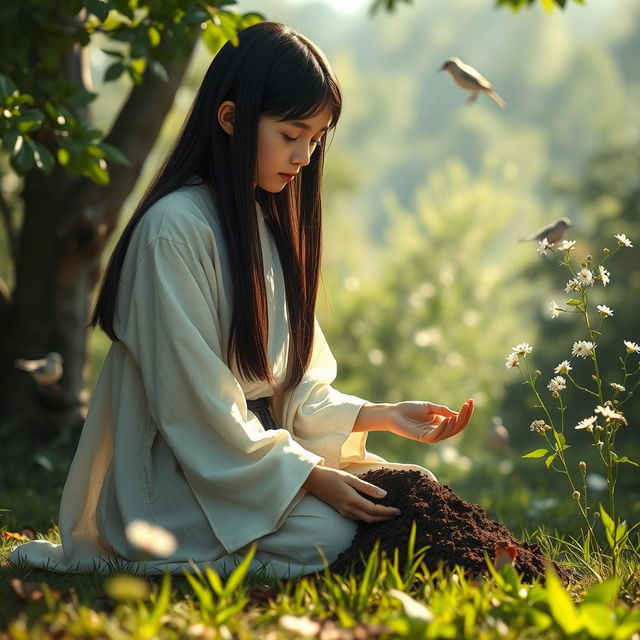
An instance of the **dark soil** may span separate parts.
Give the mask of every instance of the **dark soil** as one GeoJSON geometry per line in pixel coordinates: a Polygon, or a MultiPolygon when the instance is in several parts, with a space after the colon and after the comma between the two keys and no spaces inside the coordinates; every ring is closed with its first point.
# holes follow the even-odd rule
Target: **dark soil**
{"type": "MultiPolygon", "coordinates": [[[[401,515],[385,521],[373,523],[358,522],[357,530],[349,548],[342,552],[329,568],[340,575],[363,570],[360,554],[366,559],[372,550],[376,541],[380,540],[380,551],[386,551],[387,558],[392,558],[395,546],[399,551],[399,567],[405,567],[407,546],[413,519],[416,523],[415,551],[429,545],[423,560],[429,571],[435,570],[441,561],[445,568],[462,567],[467,575],[474,576],[488,572],[484,553],[494,560],[497,546],[506,546],[515,554],[514,567],[522,576],[523,581],[529,583],[538,578],[544,578],[545,567],[551,562],[540,550],[537,544],[519,541],[503,524],[490,519],[482,508],[457,496],[450,487],[433,481],[418,471],[408,470],[377,469],[359,475],[362,479],[386,490],[386,496],[380,499],[364,496],[371,501],[400,509],[401,515]]],[[[552,563],[563,581],[567,582],[571,576],[568,571],[552,563]]]]}

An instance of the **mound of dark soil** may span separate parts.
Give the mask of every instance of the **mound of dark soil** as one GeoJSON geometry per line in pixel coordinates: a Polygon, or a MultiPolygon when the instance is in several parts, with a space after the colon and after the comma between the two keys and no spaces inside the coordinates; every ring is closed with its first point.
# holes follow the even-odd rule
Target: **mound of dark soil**
{"type": "MultiPolygon", "coordinates": [[[[538,545],[520,541],[501,523],[491,520],[483,509],[460,498],[447,486],[434,481],[417,471],[378,469],[359,475],[362,479],[385,489],[387,493],[384,498],[378,499],[366,496],[371,501],[400,509],[403,514],[389,520],[373,523],[358,522],[357,531],[349,547],[339,555],[329,568],[340,575],[361,571],[363,566],[360,556],[368,557],[376,541],[380,540],[380,551],[385,550],[388,558],[393,558],[393,548],[398,547],[400,567],[404,566],[412,521],[416,522],[415,551],[429,545],[423,561],[431,572],[442,562],[445,567],[461,566],[468,575],[474,576],[488,572],[484,553],[494,560],[497,547],[506,546],[514,558],[513,564],[525,582],[530,583],[537,578],[543,578],[546,566],[551,562],[540,550],[538,545]]],[[[552,564],[565,583],[570,577],[569,572],[552,564]]]]}

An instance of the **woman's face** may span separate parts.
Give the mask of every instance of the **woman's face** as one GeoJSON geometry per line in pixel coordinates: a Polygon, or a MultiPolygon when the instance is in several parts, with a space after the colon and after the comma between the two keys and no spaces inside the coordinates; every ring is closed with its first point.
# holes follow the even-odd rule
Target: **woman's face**
{"type": "Polygon", "coordinates": [[[254,187],[258,186],[271,193],[277,193],[293,180],[302,168],[309,164],[311,155],[323,140],[331,119],[331,110],[327,107],[323,111],[311,118],[303,120],[279,121],[269,116],[261,116],[258,125],[256,181],[254,187]]]}

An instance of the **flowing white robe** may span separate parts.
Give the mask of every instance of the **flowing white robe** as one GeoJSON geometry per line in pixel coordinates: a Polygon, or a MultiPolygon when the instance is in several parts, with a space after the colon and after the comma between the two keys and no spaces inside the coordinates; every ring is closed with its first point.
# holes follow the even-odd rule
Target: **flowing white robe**
{"type": "MultiPolygon", "coordinates": [[[[284,392],[263,382],[245,380],[226,356],[232,313],[232,283],[222,229],[209,192],[202,186],[188,186],[161,199],[147,211],[133,233],[122,269],[116,308],[115,330],[121,341],[111,345],[94,388],[80,440],[64,487],[59,516],[61,546],[40,539],[15,547],[8,559],[12,562],[67,571],[109,571],[127,558],[129,570],[153,573],[166,569],[175,572],[207,564],[226,574],[242,557],[253,540],[260,544],[251,569],[269,565],[272,573],[283,577],[323,568],[315,547],[322,547],[330,561],[350,543],[356,524],[301,488],[313,467],[320,464],[354,473],[382,467],[428,471],[417,465],[390,463],[366,450],[367,432],[352,433],[353,423],[366,400],[340,392],[331,386],[337,373],[335,360],[316,321],[311,365],[295,389],[284,392]],[[126,525],[136,519],[162,526],[176,536],[177,550],[163,561],[143,559],[124,534],[126,525]],[[271,410],[279,430],[265,430],[245,400],[270,396],[271,410]]],[[[257,206],[269,316],[269,361],[279,386],[286,376],[289,335],[283,273],[275,243],[257,206]]]]}

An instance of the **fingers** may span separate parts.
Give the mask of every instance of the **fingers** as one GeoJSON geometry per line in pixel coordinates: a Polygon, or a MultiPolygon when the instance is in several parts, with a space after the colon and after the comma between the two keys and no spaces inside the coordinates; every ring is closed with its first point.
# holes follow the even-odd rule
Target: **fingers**
{"type": "Polygon", "coordinates": [[[454,417],[446,418],[441,424],[433,435],[432,442],[438,442],[453,436],[457,434],[467,426],[473,412],[474,404],[472,398],[462,405],[460,412],[454,417]]]}
{"type": "Polygon", "coordinates": [[[384,515],[374,515],[369,512],[359,509],[354,510],[351,515],[345,516],[355,520],[360,520],[369,523],[385,521],[395,517],[400,514],[393,508],[388,508],[393,510],[393,511],[384,515]]]}
{"type": "Polygon", "coordinates": [[[400,510],[395,507],[377,504],[360,497],[351,507],[349,517],[367,522],[376,522],[390,519],[399,515],[400,510]]]}
{"type": "Polygon", "coordinates": [[[446,417],[454,417],[458,414],[446,406],[427,402],[427,409],[429,413],[432,413],[446,417]]]}
{"type": "Polygon", "coordinates": [[[349,484],[358,491],[372,497],[380,498],[385,496],[387,492],[383,489],[371,483],[366,482],[355,476],[352,476],[351,481],[349,484]]]}
{"type": "MultiPolygon", "coordinates": [[[[344,515],[352,519],[368,522],[376,522],[389,519],[399,514],[399,510],[397,508],[374,503],[356,493],[350,508],[344,515]]],[[[380,498],[386,495],[386,491],[353,475],[349,484],[355,489],[360,492],[373,497],[380,498]]]]}

